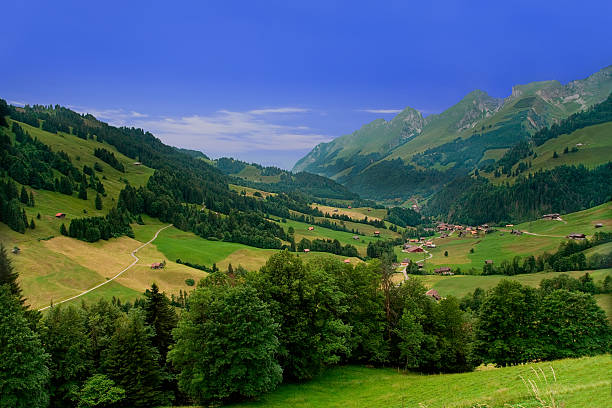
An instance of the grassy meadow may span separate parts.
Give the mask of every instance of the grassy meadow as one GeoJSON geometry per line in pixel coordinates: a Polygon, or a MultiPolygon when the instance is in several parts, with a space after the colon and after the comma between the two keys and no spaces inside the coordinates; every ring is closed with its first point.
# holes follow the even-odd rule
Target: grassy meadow
{"type": "Polygon", "coordinates": [[[448,408],[487,407],[491,408],[512,407],[541,407],[523,381],[529,379],[536,380],[542,392],[551,391],[559,406],[570,408],[601,408],[609,406],[612,401],[610,390],[612,383],[609,373],[610,355],[561,360],[502,368],[482,367],[471,373],[432,375],[425,375],[382,368],[369,368],[357,366],[346,366],[329,369],[311,381],[303,384],[286,384],[255,401],[232,405],[232,407],[291,407],[295,408],[318,407],[360,408],[375,407],[403,408],[407,407],[448,408]]]}

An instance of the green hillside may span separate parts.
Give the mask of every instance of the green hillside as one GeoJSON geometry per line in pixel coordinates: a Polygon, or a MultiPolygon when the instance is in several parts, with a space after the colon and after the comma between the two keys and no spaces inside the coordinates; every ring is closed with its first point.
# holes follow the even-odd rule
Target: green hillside
{"type": "Polygon", "coordinates": [[[455,408],[481,407],[498,408],[513,406],[534,407],[538,406],[533,395],[521,379],[535,379],[543,394],[552,392],[558,405],[575,408],[603,407],[608,405],[610,382],[608,372],[610,356],[603,356],[563,360],[548,363],[541,363],[502,368],[485,367],[473,373],[434,375],[429,376],[402,372],[392,369],[380,369],[352,366],[333,368],[306,384],[288,384],[254,402],[232,405],[232,407],[350,407],[383,407],[398,408],[402,407],[455,408]],[[541,374],[547,375],[548,388],[541,374]]]}
{"type": "MultiPolygon", "coordinates": [[[[331,142],[317,146],[296,164],[294,171],[304,170],[334,178],[365,197],[378,199],[407,198],[420,194],[428,195],[442,187],[444,181],[469,172],[477,166],[484,167],[495,162],[500,153],[522,140],[526,140],[537,131],[604,100],[612,90],[612,67],[607,67],[585,79],[563,85],[556,81],[537,82],[513,87],[512,94],[504,100],[493,98],[481,91],[473,91],[457,104],[438,115],[430,115],[425,118],[408,108],[388,122],[381,119],[368,124],[352,134],[340,137],[331,142]],[[386,183],[378,183],[382,176],[386,179],[386,183]],[[414,180],[424,180],[420,184],[414,180]]],[[[589,162],[602,162],[602,159],[593,159],[588,151],[574,156],[572,163],[589,162]]],[[[595,154],[604,158],[604,152],[595,154]]],[[[542,149],[547,152],[548,146],[542,149]]]]}

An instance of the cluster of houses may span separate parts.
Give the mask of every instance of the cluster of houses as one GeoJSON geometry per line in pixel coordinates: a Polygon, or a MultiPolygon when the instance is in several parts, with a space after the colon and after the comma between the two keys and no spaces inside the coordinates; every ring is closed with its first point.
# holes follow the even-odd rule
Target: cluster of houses
{"type": "Polygon", "coordinates": [[[423,246],[429,248],[435,248],[436,246],[432,241],[428,241],[423,238],[418,239],[411,239],[406,243],[403,246],[402,252],[409,253],[420,253],[425,252],[423,246]]]}
{"type": "Polygon", "coordinates": [[[441,233],[440,238],[446,238],[450,232],[457,231],[459,232],[459,236],[469,235],[476,236],[481,232],[488,233],[493,231],[491,227],[487,224],[483,224],[479,226],[467,226],[451,224],[444,223],[440,223],[437,227],[437,231],[441,233]]]}

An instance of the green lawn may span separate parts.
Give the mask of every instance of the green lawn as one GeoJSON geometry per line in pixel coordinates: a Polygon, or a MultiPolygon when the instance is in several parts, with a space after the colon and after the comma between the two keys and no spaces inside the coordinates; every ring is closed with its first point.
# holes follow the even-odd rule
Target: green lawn
{"type": "Polygon", "coordinates": [[[608,407],[612,401],[610,394],[610,355],[563,360],[503,368],[486,367],[471,373],[435,375],[427,375],[399,372],[393,369],[347,366],[330,369],[311,381],[303,384],[287,384],[253,402],[231,405],[233,407],[290,407],[294,408],[317,407],[364,408],[375,407],[402,408],[406,407],[451,408],[485,406],[492,408],[497,407],[539,407],[521,378],[537,380],[542,390],[552,390],[556,400],[568,408],[599,408],[608,407]],[[545,384],[542,373],[546,375],[549,385],[545,384]]]}

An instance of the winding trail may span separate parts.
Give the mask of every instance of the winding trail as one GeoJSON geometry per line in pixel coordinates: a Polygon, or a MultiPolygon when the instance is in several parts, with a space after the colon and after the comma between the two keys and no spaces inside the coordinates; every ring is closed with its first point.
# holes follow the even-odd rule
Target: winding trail
{"type": "MultiPolygon", "coordinates": [[[[172,223],[166,226],[161,228],[157,231],[152,239],[145,243],[140,246],[134,250],[130,254],[135,260],[128,266],[111,278],[99,284],[76,295],[53,304],[54,306],[73,300],[93,291],[113,281],[119,277],[124,273],[133,267],[140,259],[135,254],[141,249],[153,242],[158,236],[161,231],[172,226],[172,223]]],[[[51,307],[51,305],[38,309],[38,311],[43,311],[51,307]]]]}

